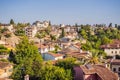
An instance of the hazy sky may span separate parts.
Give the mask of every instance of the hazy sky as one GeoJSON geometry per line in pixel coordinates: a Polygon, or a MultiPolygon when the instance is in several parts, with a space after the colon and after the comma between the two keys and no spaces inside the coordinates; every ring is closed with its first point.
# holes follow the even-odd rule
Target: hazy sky
{"type": "Polygon", "coordinates": [[[76,23],[81,24],[85,24],[104,23],[108,24],[111,22],[115,24],[115,23],[120,24],[120,0],[0,0],[0,22],[4,23],[8,23],[12,17],[12,20],[13,18],[15,22],[28,22],[32,23],[37,20],[43,21],[44,20],[50,20],[52,24],[61,24],[59,23],[66,24],[74,24],[76,23]]]}

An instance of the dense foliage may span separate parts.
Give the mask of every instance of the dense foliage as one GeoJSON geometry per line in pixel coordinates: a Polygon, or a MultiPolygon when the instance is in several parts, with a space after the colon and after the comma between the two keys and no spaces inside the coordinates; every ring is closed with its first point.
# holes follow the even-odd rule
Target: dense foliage
{"type": "Polygon", "coordinates": [[[8,51],[8,49],[2,45],[0,45],[0,54],[6,54],[8,51]]]}
{"type": "Polygon", "coordinates": [[[40,80],[72,80],[71,70],[66,70],[63,68],[59,68],[61,67],[54,66],[50,64],[46,64],[48,65],[44,65],[44,67],[42,67],[41,78],[40,80]]]}
{"type": "Polygon", "coordinates": [[[82,44],[82,49],[85,50],[89,51],[94,50],[98,50],[101,54],[105,54],[104,53],[100,48],[101,45],[112,43],[112,40],[115,39],[120,39],[119,33],[120,35],[120,30],[116,29],[118,28],[108,27],[101,27],[103,26],[97,27],[92,27],[89,25],[81,25],[81,28],[78,33],[80,35],[80,39],[82,39],[86,40],[86,43],[84,44],[82,44]]]}
{"type": "Polygon", "coordinates": [[[12,79],[19,80],[21,79],[21,75],[24,75],[25,77],[25,73],[26,74],[30,75],[31,78],[36,78],[39,76],[35,75],[37,74],[35,73],[40,74],[39,71],[41,68],[42,62],[42,58],[39,53],[37,49],[33,44],[34,43],[29,42],[27,38],[26,37],[22,38],[22,42],[21,40],[20,43],[16,46],[16,50],[14,59],[14,63],[16,64],[12,77],[14,78],[12,79]]]}
{"type": "MultiPolygon", "coordinates": [[[[72,70],[64,70],[66,69],[61,67],[61,69],[59,66],[55,66],[51,64],[44,64],[44,62],[43,62],[41,57],[39,53],[38,54],[38,49],[35,47],[33,43],[29,42],[27,38],[25,36],[16,47],[16,50],[14,55],[11,51],[11,55],[10,56],[14,57],[14,59],[10,59],[16,64],[14,70],[14,71],[11,77],[15,80],[23,80],[24,77],[27,73],[30,77],[30,80],[72,80],[71,71],[72,70]]],[[[69,65],[67,65],[71,62],[66,62],[67,64],[66,66],[70,66],[69,65]]]]}

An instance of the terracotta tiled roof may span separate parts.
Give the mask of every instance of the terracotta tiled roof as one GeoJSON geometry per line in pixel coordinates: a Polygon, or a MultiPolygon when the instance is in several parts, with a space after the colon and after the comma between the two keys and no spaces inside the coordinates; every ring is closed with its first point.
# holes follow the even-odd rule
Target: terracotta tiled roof
{"type": "Polygon", "coordinates": [[[0,26],[10,26],[10,24],[0,24],[0,26]]]}
{"type": "Polygon", "coordinates": [[[81,67],[85,75],[86,74],[95,74],[95,73],[103,80],[118,80],[118,76],[107,68],[105,66],[101,65],[91,65],[87,66],[80,66],[80,69],[81,67]]]}
{"type": "Polygon", "coordinates": [[[4,78],[0,78],[0,80],[7,80],[4,78]]]}
{"type": "Polygon", "coordinates": [[[113,59],[109,62],[113,65],[120,65],[120,59],[113,59]]]}
{"type": "Polygon", "coordinates": [[[100,48],[105,49],[116,49],[120,48],[120,40],[112,40],[114,41],[110,44],[103,45],[102,44],[100,48]]]}
{"type": "Polygon", "coordinates": [[[49,52],[46,54],[49,54],[55,57],[59,57],[64,55],[62,54],[57,54],[49,52]]]}
{"type": "Polygon", "coordinates": [[[12,79],[4,78],[0,78],[0,80],[14,80],[12,79]]]}
{"type": "Polygon", "coordinates": [[[10,65],[10,63],[6,62],[1,62],[0,60],[0,69],[4,68],[10,65]]]}
{"type": "Polygon", "coordinates": [[[39,48],[44,48],[55,47],[53,45],[47,44],[35,44],[35,46],[37,46],[39,48]]]}

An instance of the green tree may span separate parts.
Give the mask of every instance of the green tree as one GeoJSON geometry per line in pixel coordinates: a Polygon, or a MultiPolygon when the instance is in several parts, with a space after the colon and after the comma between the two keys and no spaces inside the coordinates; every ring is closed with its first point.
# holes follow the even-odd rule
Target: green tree
{"type": "Polygon", "coordinates": [[[112,27],[112,23],[110,23],[108,27],[112,27]]]}
{"type": "Polygon", "coordinates": [[[0,30],[0,33],[3,33],[9,30],[6,28],[4,28],[0,30]]]}
{"type": "Polygon", "coordinates": [[[24,36],[25,35],[25,31],[22,29],[17,29],[14,34],[17,36],[24,36]]]}
{"type": "Polygon", "coordinates": [[[40,80],[72,80],[72,78],[71,71],[69,70],[65,70],[62,68],[56,66],[50,65],[44,65],[44,67],[42,67],[42,69],[41,73],[42,71],[40,80]]]}
{"type": "Polygon", "coordinates": [[[60,28],[62,29],[62,34],[61,32],[60,38],[62,38],[66,35],[65,34],[64,28],[60,28]]]}
{"type": "Polygon", "coordinates": [[[118,30],[120,30],[120,25],[118,25],[118,30]]]}
{"type": "Polygon", "coordinates": [[[85,30],[83,29],[80,30],[80,35],[85,39],[87,39],[87,34],[85,30]]]}
{"type": "Polygon", "coordinates": [[[57,54],[58,50],[62,50],[61,49],[58,45],[55,45],[55,51],[57,54]]]}
{"type": "Polygon", "coordinates": [[[2,45],[0,45],[0,54],[6,54],[8,51],[8,49],[2,45]]]}
{"type": "Polygon", "coordinates": [[[13,51],[12,49],[9,53],[9,61],[14,62],[16,61],[14,61],[15,55],[13,51]]]}
{"type": "Polygon", "coordinates": [[[97,64],[100,63],[100,60],[98,52],[92,52],[91,54],[90,52],[88,58],[87,63],[93,64],[97,64]]]}
{"type": "Polygon", "coordinates": [[[115,28],[118,28],[118,26],[119,25],[115,24],[115,28]]]}
{"type": "Polygon", "coordinates": [[[74,58],[67,58],[63,60],[58,60],[58,63],[57,61],[56,66],[58,66],[64,68],[65,70],[69,69],[72,70],[72,69],[75,64],[76,59],[74,58]]]}
{"type": "Polygon", "coordinates": [[[40,73],[41,75],[40,71],[42,64],[42,60],[41,56],[38,51],[38,50],[34,45],[33,43],[28,41],[27,37],[23,37],[21,41],[20,41],[18,45],[16,45],[15,57],[14,61],[15,59],[15,64],[17,64],[15,67],[12,77],[12,78],[16,80],[20,80],[22,78],[19,76],[27,74],[30,76],[30,79],[33,79],[31,78],[35,79],[40,76],[38,76],[40,73]],[[24,71],[20,70],[20,69],[24,68],[24,71]],[[36,74],[37,73],[37,76],[36,74]]]}
{"type": "Polygon", "coordinates": [[[102,38],[102,44],[106,44],[111,43],[111,40],[105,36],[105,37],[102,38]]]}
{"type": "Polygon", "coordinates": [[[54,35],[50,35],[51,41],[55,41],[56,40],[56,36],[54,35]]]}
{"type": "Polygon", "coordinates": [[[14,24],[14,20],[12,18],[10,21],[10,24],[14,24]]]}
{"type": "Polygon", "coordinates": [[[92,45],[91,42],[87,41],[85,45],[84,43],[81,48],[83,49],[81,50],[91,50],[92,49],[92,45]]]}
{"type": "Polygon", "coordinates": [[[8,38],[11,37],[11,33],[8,33],[4,35],[7,39],[8,38]]]}

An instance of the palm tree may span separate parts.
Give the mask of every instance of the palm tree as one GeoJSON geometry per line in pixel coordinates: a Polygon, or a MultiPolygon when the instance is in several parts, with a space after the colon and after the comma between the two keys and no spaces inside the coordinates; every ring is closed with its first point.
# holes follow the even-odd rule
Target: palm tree
{"type": "Polygon", "coordinates": [[[104,58],[103,60],[104,54],[103,55],[100,51],[92,50],[91,54],[90,52],[89,54],[86,59],[86,60],[85,64],[89,64],[87,63],[94,64],[98,64],[104,62],[104,58]]]}
{"type": "Polygon", "coordinates": [[[90,53],[88,57],[87,63],[96,64],[100,63],[100,61],[98,53],[90,53]]]}
{"type": "Polygon", "coordinates": [[[0,45],[0,54],[6,54],[8,51],[8,49],[2,45],[0,45]]]}

